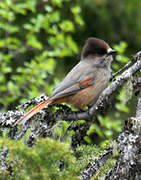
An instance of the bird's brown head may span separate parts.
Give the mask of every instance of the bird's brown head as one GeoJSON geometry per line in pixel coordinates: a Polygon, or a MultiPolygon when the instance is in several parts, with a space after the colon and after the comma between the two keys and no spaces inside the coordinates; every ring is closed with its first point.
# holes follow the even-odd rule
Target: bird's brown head
{"type": "Polygon", "coordinates": [[[82,51],[82,56],[81,54],[82,59],[88,58],[92,56],[94,57],[97,56],[102,56],[108,54],[106,55],[110,55],[116,52],[115,50],[111,49],[109,45],[103,40],[96,38],[90,37],[92,38],[88,38],[86,41],[82,51]]]}

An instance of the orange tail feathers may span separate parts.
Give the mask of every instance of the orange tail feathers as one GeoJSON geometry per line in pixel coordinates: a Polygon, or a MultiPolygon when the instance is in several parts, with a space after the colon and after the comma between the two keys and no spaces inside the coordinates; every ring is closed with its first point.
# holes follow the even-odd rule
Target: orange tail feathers
{"type": "Polygon", "coordinates": [[[48,100],[44,102],[42,102],[33,108],[29,111],[21,118],[12,126],[14,126],[18,124],[22,124],[26,122],[28,120],[34,115],[44,108],[46,106],[52,103],[52,100],[48,100]]]}

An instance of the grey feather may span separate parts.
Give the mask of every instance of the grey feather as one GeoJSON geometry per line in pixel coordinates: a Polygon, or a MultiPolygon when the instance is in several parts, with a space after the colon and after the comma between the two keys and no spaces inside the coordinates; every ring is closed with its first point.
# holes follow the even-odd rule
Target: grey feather
{"type": "MultiPolygon", "coordinates": [[[[97,72],[97,68],[88,61],[80,61],[67,75],[64,79],[54,90],[50,98],[50,99],[54,99],[66,96],[66,95],[70,95],[75,93],[79,90],[81,89],[81,85],[80,87],[79,82],[81,82],[90,77],[96,76],[97,72]]],[[[89,83],[91,85],[95,82],[93,81],[89,83]]]]}

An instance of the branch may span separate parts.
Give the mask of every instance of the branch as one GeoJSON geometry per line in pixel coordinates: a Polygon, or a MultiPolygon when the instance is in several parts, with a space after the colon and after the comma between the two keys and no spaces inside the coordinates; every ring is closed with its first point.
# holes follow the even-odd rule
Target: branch
{"type": "Polygon", "coordinates": [[[125,126],[123,131],[119,136],[117,140],[118,146],[120,150],[120,154],[115,166],[115,167],[112,168],[107,175],[106,174],[105,180],[110,180],[115,179],[119,180],[120,179],[128,180],[130,179],[134,179],[136,180],[141,179],[141,78],[139,77],[138,76],[137,82],[136,89],[138,92],[138,99],[136,113],[136,117],[134,118],[130,118],[125,122],[125,126]]]}

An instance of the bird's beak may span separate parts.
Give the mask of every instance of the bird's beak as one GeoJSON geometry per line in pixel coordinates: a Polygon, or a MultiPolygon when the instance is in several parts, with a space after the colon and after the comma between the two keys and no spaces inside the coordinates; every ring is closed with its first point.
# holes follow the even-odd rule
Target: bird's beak
{"type": "Polygon", "coordinates": [[[107,55],[111,55],[116,53],[117,51],[113,49],[109,48],[107,51],[107,55]]]}

